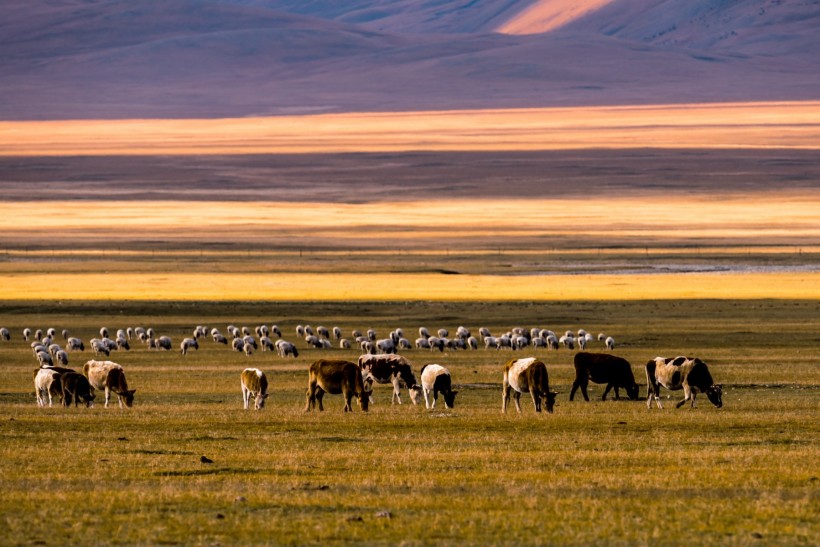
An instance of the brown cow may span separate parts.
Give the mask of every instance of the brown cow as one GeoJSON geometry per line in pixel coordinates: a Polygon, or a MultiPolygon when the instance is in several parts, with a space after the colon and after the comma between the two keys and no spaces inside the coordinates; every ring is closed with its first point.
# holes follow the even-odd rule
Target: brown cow
{"type": "Polygon", "coordinates": [[[61,375],[63,399],[63,403],[65,407],[69,407],[73,399],[76,408],[81,400],[87,407],[92,407],[95,396],[93,389],[87,377],[75,372],[68,372],[61,375]]]}
{"type": "Polygon", "coordinates": [[[123,400],[127,407],[132,407],[133,403],[135,390],[129,390],[124,371],[121,365],[110,361],[102,361],[90,360],[85,364],[83,369],[85,375],[89,380],[92,387],[96,389],[105,391],[105,407],[107,408],[110,398],[111,391],[117,394],[120,408],[123,408],[123,400]]]}
{"type": "Polygon", "coordinates": [[[506,413],[511,388],[514,392],[514,398],[517,411],[521,414],[520,399],[521,393],[529,392],[533,400],[536,412],[541,412],[541,397],[545,399],[547,412],[552,413],[557,393],[549,390],[548,376],[545,364],[535,358],[525,358],[523,359],[512,359],[506,363],[504,369],[502,399],[502,412],[506,413]]]}
{"type": "Polygon", "coordinates": [[[589,381],[600,384],[607,384],[601,399],[605,400],[608,393],[613,387],[615,392],[615,399],[619,400],[619,388],[624,388],[630,400],[637,400],[639,396],[639,388],[635,380],[630,363],[623,358],[607,354],[580,352],[574,356],[574,364],[576,372],[576,377],[570,393],[569,400],[572,401],[579,386],[585,401],[589,401],[587,390],[589,381]]]}
{"type": "Polygon", "coordinates": [[[265,402],[268,396],[268,383],[266,375],[260,370],[255,368],[246,368],[241,374],[241,387],[243,396],[244,410],[249,409],[250,398],[253,397],[256,411],[264,408],[265,402]]]}
{"type": "Polygon", "coordinates": [[[315,407],[317,402],[319,411],[324,411],[322,401],[324,393],[337,394],[343,394],[345,401],[344,412],[352,411],[351,401],[355,395],[363,411],[368,411],[370,392],[365,391],[361,368],[355,363],[342,360],[330,360],[320,359],[309,366],[309,384],[307,392],[307,405],[304,411],[309,411],[315,407]]]}

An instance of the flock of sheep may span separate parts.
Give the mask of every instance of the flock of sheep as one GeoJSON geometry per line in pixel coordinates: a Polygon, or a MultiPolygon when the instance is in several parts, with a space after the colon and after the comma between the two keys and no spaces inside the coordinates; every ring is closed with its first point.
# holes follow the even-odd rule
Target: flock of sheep
{"type": "MultiPolygon", "coordinates": [[[[344,337],[340,327],[327,328],[322,326],[296,325],[295,332],[306,348],[325,349],[358,347],[364,354],[393,354],[414,348],[434,351],[457,350],[478,350],[480,341],[466,328],[460,325],[451,338],[448,329],[442,328],[433,333],[423,326],[418,329],[419,336],[412,344],[400,328],[390,331],[386,337],[380,338],[374,329],[352,330],[350,338],[344,337]]],[[[281,357],[298,357],[300,351],[295,343],[285,340],[278,325],[259,325],[253,329],[228,325],[225,336],[218,328],[208,328],[200,325],[194,328],[190,337],[184,337],[178,345],[181,355],[199,349],[200,339],[210,337],[214,343],[228,345],[235,351],[251,356],[255,351],[275,351],[281,357]]],[[[497,336],[492,335],[489,329],[482,327],[477,332],[485,349],[503,350],[546,349],[556,350],[560,348],[585,350],[594,343],[595,337],[582,328],[575,332],[568,330],[559,336],[551,330],[538,328],[514,328],[497,336]]],[[[115,351],[128,351],[136,340],[149,350],[171,351],[174,346],[171,336],[158,335],[153,328],[136,327],[116,330],[112,338],[108,328],[104,327],[99,330],[100,337],[91,338],[87,344],[95,356],[108,356],[115,351]]],[[[65,328],[60,332],[65,348],[58,341],[58,332],[55,328],[33,330],[25,327],[22,332],[23,340],[30,341],[33,354],[41,366],[69,364],[69,352],[85,351],[86,346],[83,340],[70,334],[65,328]]],[[[615,339],[600,332],[596,339],[611,351],[615,346],[615,339]]],[[[4,327],[0,331],[0,340],[11,341],[10,330],[4,327]]]]}

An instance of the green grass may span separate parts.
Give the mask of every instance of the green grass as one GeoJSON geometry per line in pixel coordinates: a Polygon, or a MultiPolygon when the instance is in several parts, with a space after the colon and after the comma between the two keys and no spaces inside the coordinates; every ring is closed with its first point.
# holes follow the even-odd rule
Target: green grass
{"type": "MultiPolygon", "coordinates": [[[[114,303],[70,302],[0,303],[0,326],[11,328],[14,341],[0,344],[0,535],[4,544],[158,544],[309,543],[422,544],[485,543],[676,544],[819,543],[820,405],[818,303],[814,301],[423,303],[114,303]],[[138,390],[131,410],[98,406],[92,409],[36,408],[32,386],[33,357],[20,336],[21,328],[67,328],[87,341],[103,325],[113,329],[145,324],[178,341],[197,324],[250,326],[277,323],[292,341],[297,323],[379,330],[401,327],[414,339],[417,326],[500,330],[518,326],[605,331],[620,343],[615,353],[630,360],[639,383],[645,383],[642,364],[655,355],[691,354],[703,358],[724,388],[724,408],[716,409],[701,395],[698,408],[647,410],[644,401],[599,401],[603,386],[590,385],[591,402],[567,401],[573,374],[571,352],[539,352],[560,395],[553,415],[536,415],[528,398],[522,397],[523,415],[501,415],[500,366],[511,354],[492,351],[437,353],[406,351],[417,370],[425,361],[447,365],[460,389],[454,410],[389,405],[389,386],[377,386],[372,412],[343,415],[341,397],[328,396],[325,413],[303,413],[308,363],[328,353],[305,349],[296,361],[260,352],[248,359],[207,341],[192,355],[149,352],[141,347],[111,357],[125,366],[130,386],[138,390]],[[248,365],[264,369],[273,389],[264,412],[242,411],[238,372],[248,365]],[[215,463],[201,464],[202,454],[215,463]]],[[[79,368],[91,355],[72,354],[72,366],[79,368]]],[[[334,350],[332,355],[354,359],[359,352],[334,350]]]]}

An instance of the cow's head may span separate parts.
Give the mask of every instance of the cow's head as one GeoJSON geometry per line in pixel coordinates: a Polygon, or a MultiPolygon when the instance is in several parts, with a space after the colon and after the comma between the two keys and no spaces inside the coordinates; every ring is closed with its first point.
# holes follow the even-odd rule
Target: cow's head
{"type": "Polygon", "coordinates": [[[414,405],[420,404],[423,396],[422,386],[416,384],[407,389],[411,400],[414,405]]]}
{"type": "Polygon", "coordinates": [[[86,395],[80,395],[79,398],[85,403],[86,407],[90,407],[89,408],[94,406],[94,400],[96,396],[94,393],[90,393],[86,395]]]}
{"type": "Polygon", "coordinates": [[[363,391],[357,394],[358,403],[361,409],[366,412],[368,411],[372,391],[363,391]]]}
{"type": "Polygon", "coordinates": [[[266,399],[268,398],[268,394],[267,393],[263,394],[262,393],[258,393],[255,398],[255,409],[259,410],[264,408],[266,399]]]}
{"type": "Polygon", "coordinates": [[[722,408],[722,385],[717,384],[713,384],[707,389],[705,393],[710,401],[718,408],[722,408]]]}
{"type": "Polygon", "coordinates": [[[626,387],[626,391],[629,399],[632,400],[637,400],[639,397],[639,387],[637,383],[634,384],[626,387]]]}
{"type": "Polygon", "coordinates": [[[550,391],[546,393],[546,408],[547,412],[552,413],[554,408],[556,397],[559,393],[550,391]]]}
{"type": "Polygon", "coordinates": [[[128,390],[121,393],[117,393],[124,399],[124,401],[127,407],[132,407],[134,399],[134,394],[136,390],[128,390]]]}
{"type": "Polygon", "coordinates": [[[454,401],[458,391],[451,391],[449,392],[443,393],[444,399],[445,404],[446,408],[450,409],[454,408],[454,401]]]}

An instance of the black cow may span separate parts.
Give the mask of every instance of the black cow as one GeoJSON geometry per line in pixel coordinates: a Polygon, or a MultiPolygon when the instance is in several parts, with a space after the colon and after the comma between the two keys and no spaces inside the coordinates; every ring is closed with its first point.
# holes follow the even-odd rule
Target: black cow
{"type": "Polygon", "coordinates": [[[574,362],[576,373],[576,377],[572,387],[569,399],[573,400],[576,390],[580,387],[585,401],[589,401],[587,390],[589,381],[600,384],[607,384],[601,400],[606,400],[607,395],[613,387],[615,391],[615,400],[619,399],[619,388],[624,388],[630,400],[637,400],[639,396],[639,387],[635,381],[630,363],[623,358],[607,354],[580,352],[575,355],[574,362]]]}

